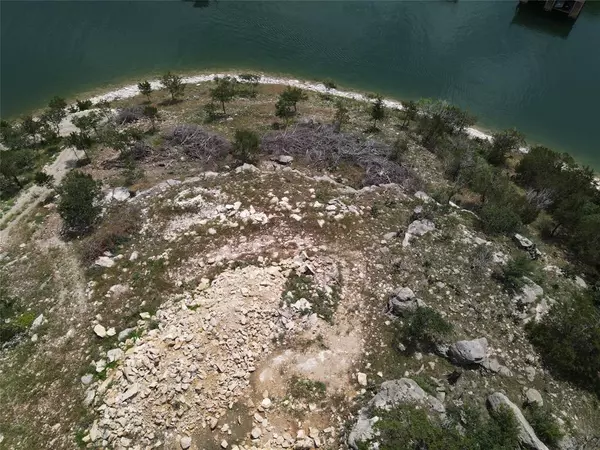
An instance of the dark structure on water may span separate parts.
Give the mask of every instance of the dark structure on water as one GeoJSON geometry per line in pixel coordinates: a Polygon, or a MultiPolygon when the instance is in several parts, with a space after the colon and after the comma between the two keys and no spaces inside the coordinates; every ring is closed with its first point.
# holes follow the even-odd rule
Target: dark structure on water
{"type": "Polygon", "coordinates": [[[535,0],[519,0],[521,4],[528,3],[543,3],[545,11],[555,11],[563,13],[567,15],[571,19],[576,19],[579,15],[584,5],[586,0],[541,0],[543,1],[535,0]]]}

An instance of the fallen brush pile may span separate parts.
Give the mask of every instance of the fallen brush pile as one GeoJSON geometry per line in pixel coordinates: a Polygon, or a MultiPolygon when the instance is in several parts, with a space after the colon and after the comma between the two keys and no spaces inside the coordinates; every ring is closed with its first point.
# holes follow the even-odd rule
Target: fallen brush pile
{"type": "Polygon", "coordinates": [[[263,152],[272,155],[290,155],[300,159],[310,166],[318,168],[331,168],[336,167],[343,163],[348,163],[361,167],[365,172],[361,184],[365,186],[389,183],[396,183],[402,186],[410,192],[414,192],[420,189],[422,182],[412,170],[393,161],[389,158],[393,150],[388,144],[362,138],[353,134],[336,132],[332,125],[309,122],[286,130],[271,133],[263,137],[261,145],[263,152]]]}
{"type": "Polygon", "coordinates": [[[204,163],[214,163],[224,159],[231,150],[232,146],[230,142],[224,137],[210,132],[197,125],[187,124],[178,125],[167,131],[163,136],[168,146],[178,148],[186,155],[190,157],[201,161],[204,163]]]}

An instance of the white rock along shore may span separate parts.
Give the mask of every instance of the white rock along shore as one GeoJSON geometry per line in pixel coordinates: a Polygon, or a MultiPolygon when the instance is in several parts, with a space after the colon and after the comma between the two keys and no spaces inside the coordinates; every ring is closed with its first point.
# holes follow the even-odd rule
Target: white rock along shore
{"type": "MultiPolygon", "coordinates": [[[[339,97],[368,102],[373,101],[363,94],[335,89],[327,89],[323,83],[313,83],[296,79],[276,77],[260,75],[259,84],[284,85],[298,87],[304,90],[333,95],[339,97]]],[[[112,101],[118,99],[134,97],[140,93],[136,84],[132,84],[89,99],[94,103],[101,101],[112,101]]],[[[216,77],[222,77],[229,76],[241,81],[238,75],[231,73],[214,73],[210,74],[183,77],[184,84],[196,84],[211,81],[216,77]]],[[[473,138],[478,138],[490,140],[492,136],[475,128],[466,128],[467,134],[473,138]]],[[[383,99],[384,105],[389,108],[402,110],[403,106],[400,102],[388,99],[383,99]]],[[[154,80],[149,82],[153,89],[157,90],[162,88],[159,80],[154,80]]],[[[526,152],[528,148],[524,147],[520,150],[526,152]]]]}

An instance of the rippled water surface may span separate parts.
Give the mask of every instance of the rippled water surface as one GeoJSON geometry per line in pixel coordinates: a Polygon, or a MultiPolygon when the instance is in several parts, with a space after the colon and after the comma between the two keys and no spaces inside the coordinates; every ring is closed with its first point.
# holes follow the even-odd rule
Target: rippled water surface
{"type": "Polygon", "coordinates": [[[79,92],[161,71],[243,68],[284,73],[311,79],[331,78],[343,86],[365,91],[376,91],[395,98],[442,97],[473,111],[485,127],[519,127],[531,139],[571,153],[583,162],[600,167],[600,4],[589,1],[579,19],[571,25],[552,20],[543,12],[516,10],[517,1],[391,2],[199,1],[1,1],[1,115],[16,115],[45,103],[52,95],[72,96],[79,92]]]}

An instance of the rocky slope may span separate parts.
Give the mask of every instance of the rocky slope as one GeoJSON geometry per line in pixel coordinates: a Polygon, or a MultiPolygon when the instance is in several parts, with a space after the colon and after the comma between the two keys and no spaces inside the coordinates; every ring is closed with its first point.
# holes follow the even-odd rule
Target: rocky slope
{"type": "MultiPolygon", "coordinates": [[[[525,336],[524,324],[543,318],[551,304],[583,290],[584,280],[566,278],[558,267],[564,262],[558,250],[523,238],[490,237],[481,233],[476,216],[452,203],[440,204],[429,195],[442,183],[441,170],[423,149],[413,145],[411,169],[427,181],[425,191],[416,191],[392,183],[360,188],[351,182],[352,171],[332,173],[308,167],[295,157],[264,156],[260,164],[205,170],[187,160],[160,155],[146,163],[147,180],[142,186],[126,188],[116,183],[116,171],[105,167],[115,154],[105,148],[89,170],[105,182],[105,218],[97,233],[128,220],[138,228],[112,251],[80,262],[94,236],[66,244],[60,237],[60,221],[52,198],[44,198],[8,232],[0,263],[14,294],[27,300],[28,309],[36,318],[27,332],[0,353],[0,443],[8,448],[222,449],[344,448],[377,438],[375,409],[405,404],[426,406],[434,415],[469,404],[481,406],[551,404],[555,418],[570,436],[593,434],[598,418],[594,397],[550,376],[525,336]],[[454,326],[453,334],[434,350],[409,353],[394,337],[409,312],[427,306],[454,326]],[[518,254],[536,256],[536,275],[517,293],[509,293],[492,275],[518,254]]],[[[521,441],[542,448],[527,422],[518,415],[521,441]]],[[[165,128],[177,119],[175,112],[167,112],[165,128]]]]}

